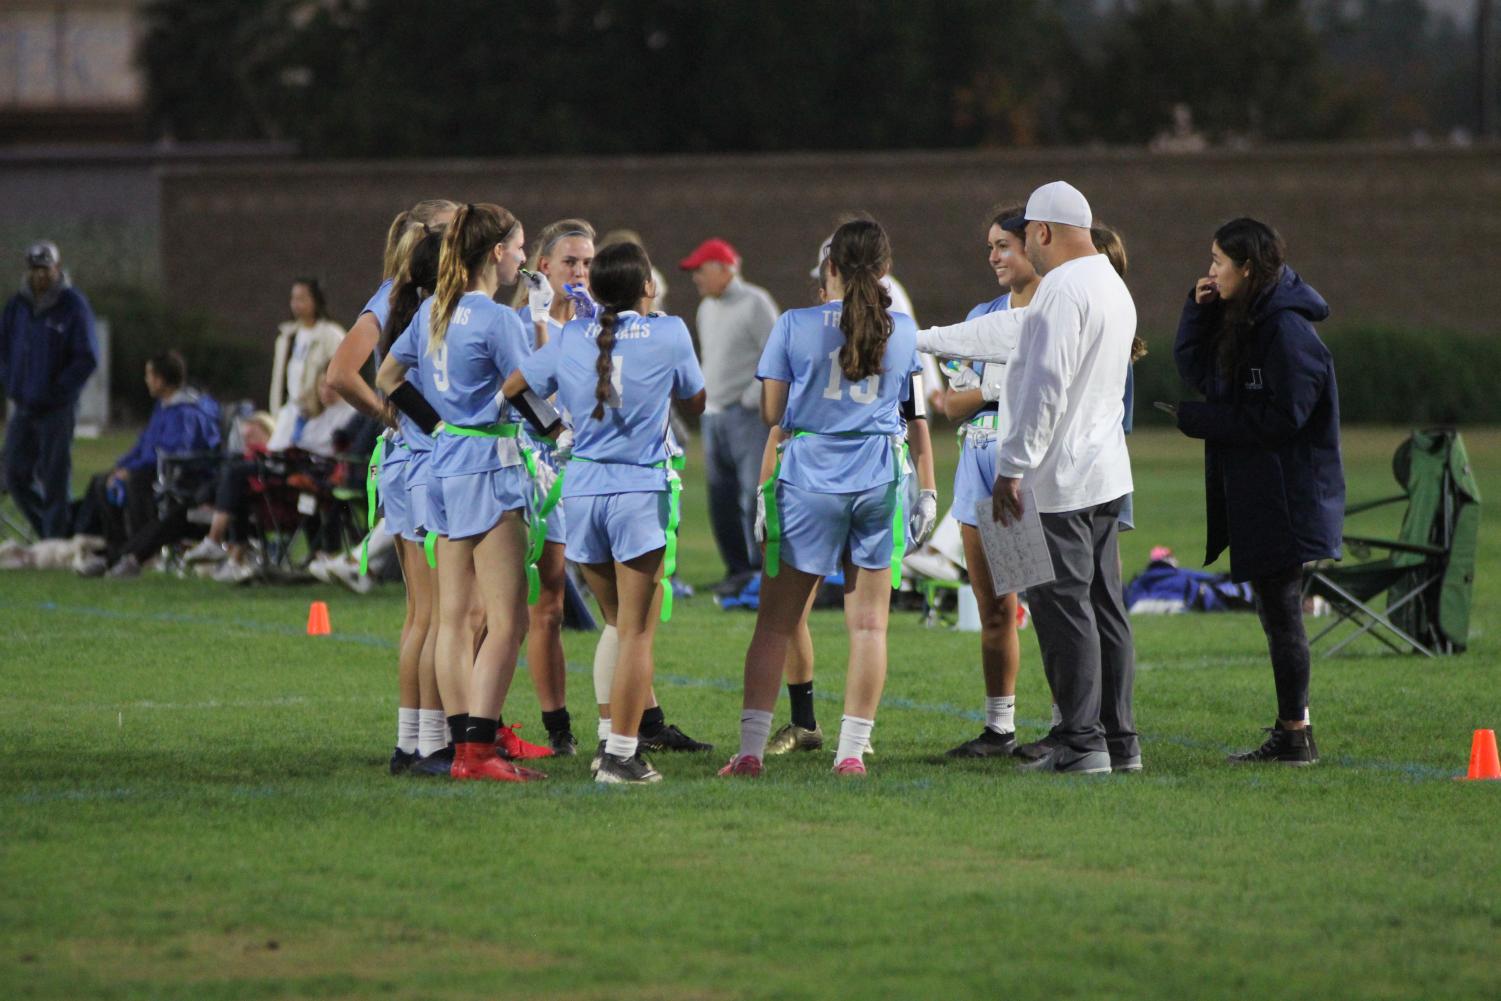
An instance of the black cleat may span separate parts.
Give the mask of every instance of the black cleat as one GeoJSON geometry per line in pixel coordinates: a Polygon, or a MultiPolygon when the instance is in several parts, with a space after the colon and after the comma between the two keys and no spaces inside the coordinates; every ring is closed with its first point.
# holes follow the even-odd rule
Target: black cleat
{"type": "Polygon", "coordinates": [[[945,756],[953,758],[975,758],[1008,757],[1014,755],[1017,745],[1014,731],[1003,733],[999,733],[987,727],[983,728],[980,735],[947,751],[945,756]]]}
{"type": "Polygon", "coordinates": [[[572,756],[578,753],[578,743],[571,730],[549,731],[549,744],[555,756],[572,756]]]}
{"type": "Polygon", "coordinates": [[[713,750],[714,745],[697,741],[687,736],[675,725],[666,725],[651,734],[643,732],[638,735],[639,747],[641,751],[663,752],[667,751],[678,752],[708,752],[713,750]]]}
{"type": "Polygon", "coordinates": [[[1053,748],[1057,747],[1058,743],[1051,733],[1038,740],[1024,744],[1016,744],[1012,752],[1015,757],[1027,762],[1036,761],[1050,753],[1053,748]]]}
{"type": "Polygon", "coordinates": [[[594,777],[596,782],[603,784],[648,784],[662,781],[662,775],[639,753],[627,759],[603,752],[600,766],[594,777]]]}
{"type": "Polygon", "coordinates": [[[603,758],[605,754],[606,740],[600,739],[595,752],[590,764],[590,769],[591,775],[596,775],[600,769],[603,758]]]}
{"type": "Polygon", "coordinates": [[[1308,730],[1285,730],[1275,724],[1270,728],[1264,728],[1269,735],[1265,742],[1256,749],[1227,756],[1227,762],[1233,764],[1249,764],[1272,763],[1297,767],[1313,765],[1318,759],[1308,730]]]}
{"type": "Polygon", "coordinates": [[[389,764],[390,775],[403,775],[420,759],[420,755],[414,752],[405,752],[398,747],[393,749],[389,764]]]}
{"type": "Polygon", "coordinates": [[[446,777],[450,775],[454,757],[454,750],[453,745],[449,745],[431,754],[421,758],[412,764],[406,774],[415,777],[446,777]]]}

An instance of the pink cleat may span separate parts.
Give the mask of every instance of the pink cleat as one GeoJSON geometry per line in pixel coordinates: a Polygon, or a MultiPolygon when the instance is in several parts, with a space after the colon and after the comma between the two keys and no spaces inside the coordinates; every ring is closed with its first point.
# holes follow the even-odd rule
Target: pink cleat
{"type": "Polygon", "coordinates": [[[733,776],[760,777],[762,770],[762,760],[758,757],[747,755],[735,755],[717,774],[721,777],[733,776]]]}
{"type": "Polygon", "coordinates": [[[837,762],[833,769],[835,775],[844,776],[865,777],[867,772],[862,760],[856,757],[850,757],[837,762]]]}

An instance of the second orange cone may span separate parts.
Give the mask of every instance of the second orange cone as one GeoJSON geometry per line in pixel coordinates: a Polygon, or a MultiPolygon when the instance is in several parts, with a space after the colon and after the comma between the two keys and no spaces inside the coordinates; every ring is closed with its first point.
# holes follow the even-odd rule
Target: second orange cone
{"type": "Polygon", "coordinates": [[[313,601],[310,606],[307,628],[307,636],[321,636],[331,634],[331,629],[328,608],[324,601],[313,601]]]}
{"type": "Polygon", "coordinates": [[[1474,732],[1468,774],[1463,777],[1467,780],[1501,780],[1501,759],[1498,759],[1498,749],[1495,731],[1491,729],[1478,729],[1474,732]]]}

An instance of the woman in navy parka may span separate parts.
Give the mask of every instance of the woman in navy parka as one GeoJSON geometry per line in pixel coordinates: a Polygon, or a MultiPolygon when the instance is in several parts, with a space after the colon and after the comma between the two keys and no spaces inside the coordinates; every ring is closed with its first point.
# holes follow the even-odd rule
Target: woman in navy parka
{"type": "Polygon", "coordinates": [[[1208,535],[1206,565],[1229,546],[1232,579],[1251,582],[1272,660],[1278,705],[1277,720],[1260,748],[1231,756],[1231,763],[1313,764],[1319,757],[1307,716],[1310,657],[1302,616],[1302,569],[1306,563],[1340,556],[1344,501],[1337,388],[1332,356],[1312,327],[1330,314],[1324,299],[1284,263],[1284,245],[1272,227],[1246,217],[1226,223],[1214,234],[1209,275],[1198,280],[1183,310],[1174,350],[1179,373],[1206,398],[1176,407],[1178,426],[1186,435],[1205,440],[1208,535]]]}

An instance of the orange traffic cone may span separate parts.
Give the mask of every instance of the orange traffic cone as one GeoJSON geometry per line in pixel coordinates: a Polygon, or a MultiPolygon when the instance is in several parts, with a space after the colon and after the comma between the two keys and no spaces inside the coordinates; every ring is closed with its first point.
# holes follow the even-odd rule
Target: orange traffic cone
{"type": "Polygon", "coordinates": [[[1501,761],[1498,757],[1496,734],[1493,729],[1478,729],[1474,731],[1468,774],[1462,778],[1469,780],[1501,780],[1501,761]]]}
{"type": "Polygon", "coordinates": [[[322,636],[331,634],[329,614],[327,604],[323,601],[313,601],[310,606],[307,628],[307,636],[322,636]]]}

